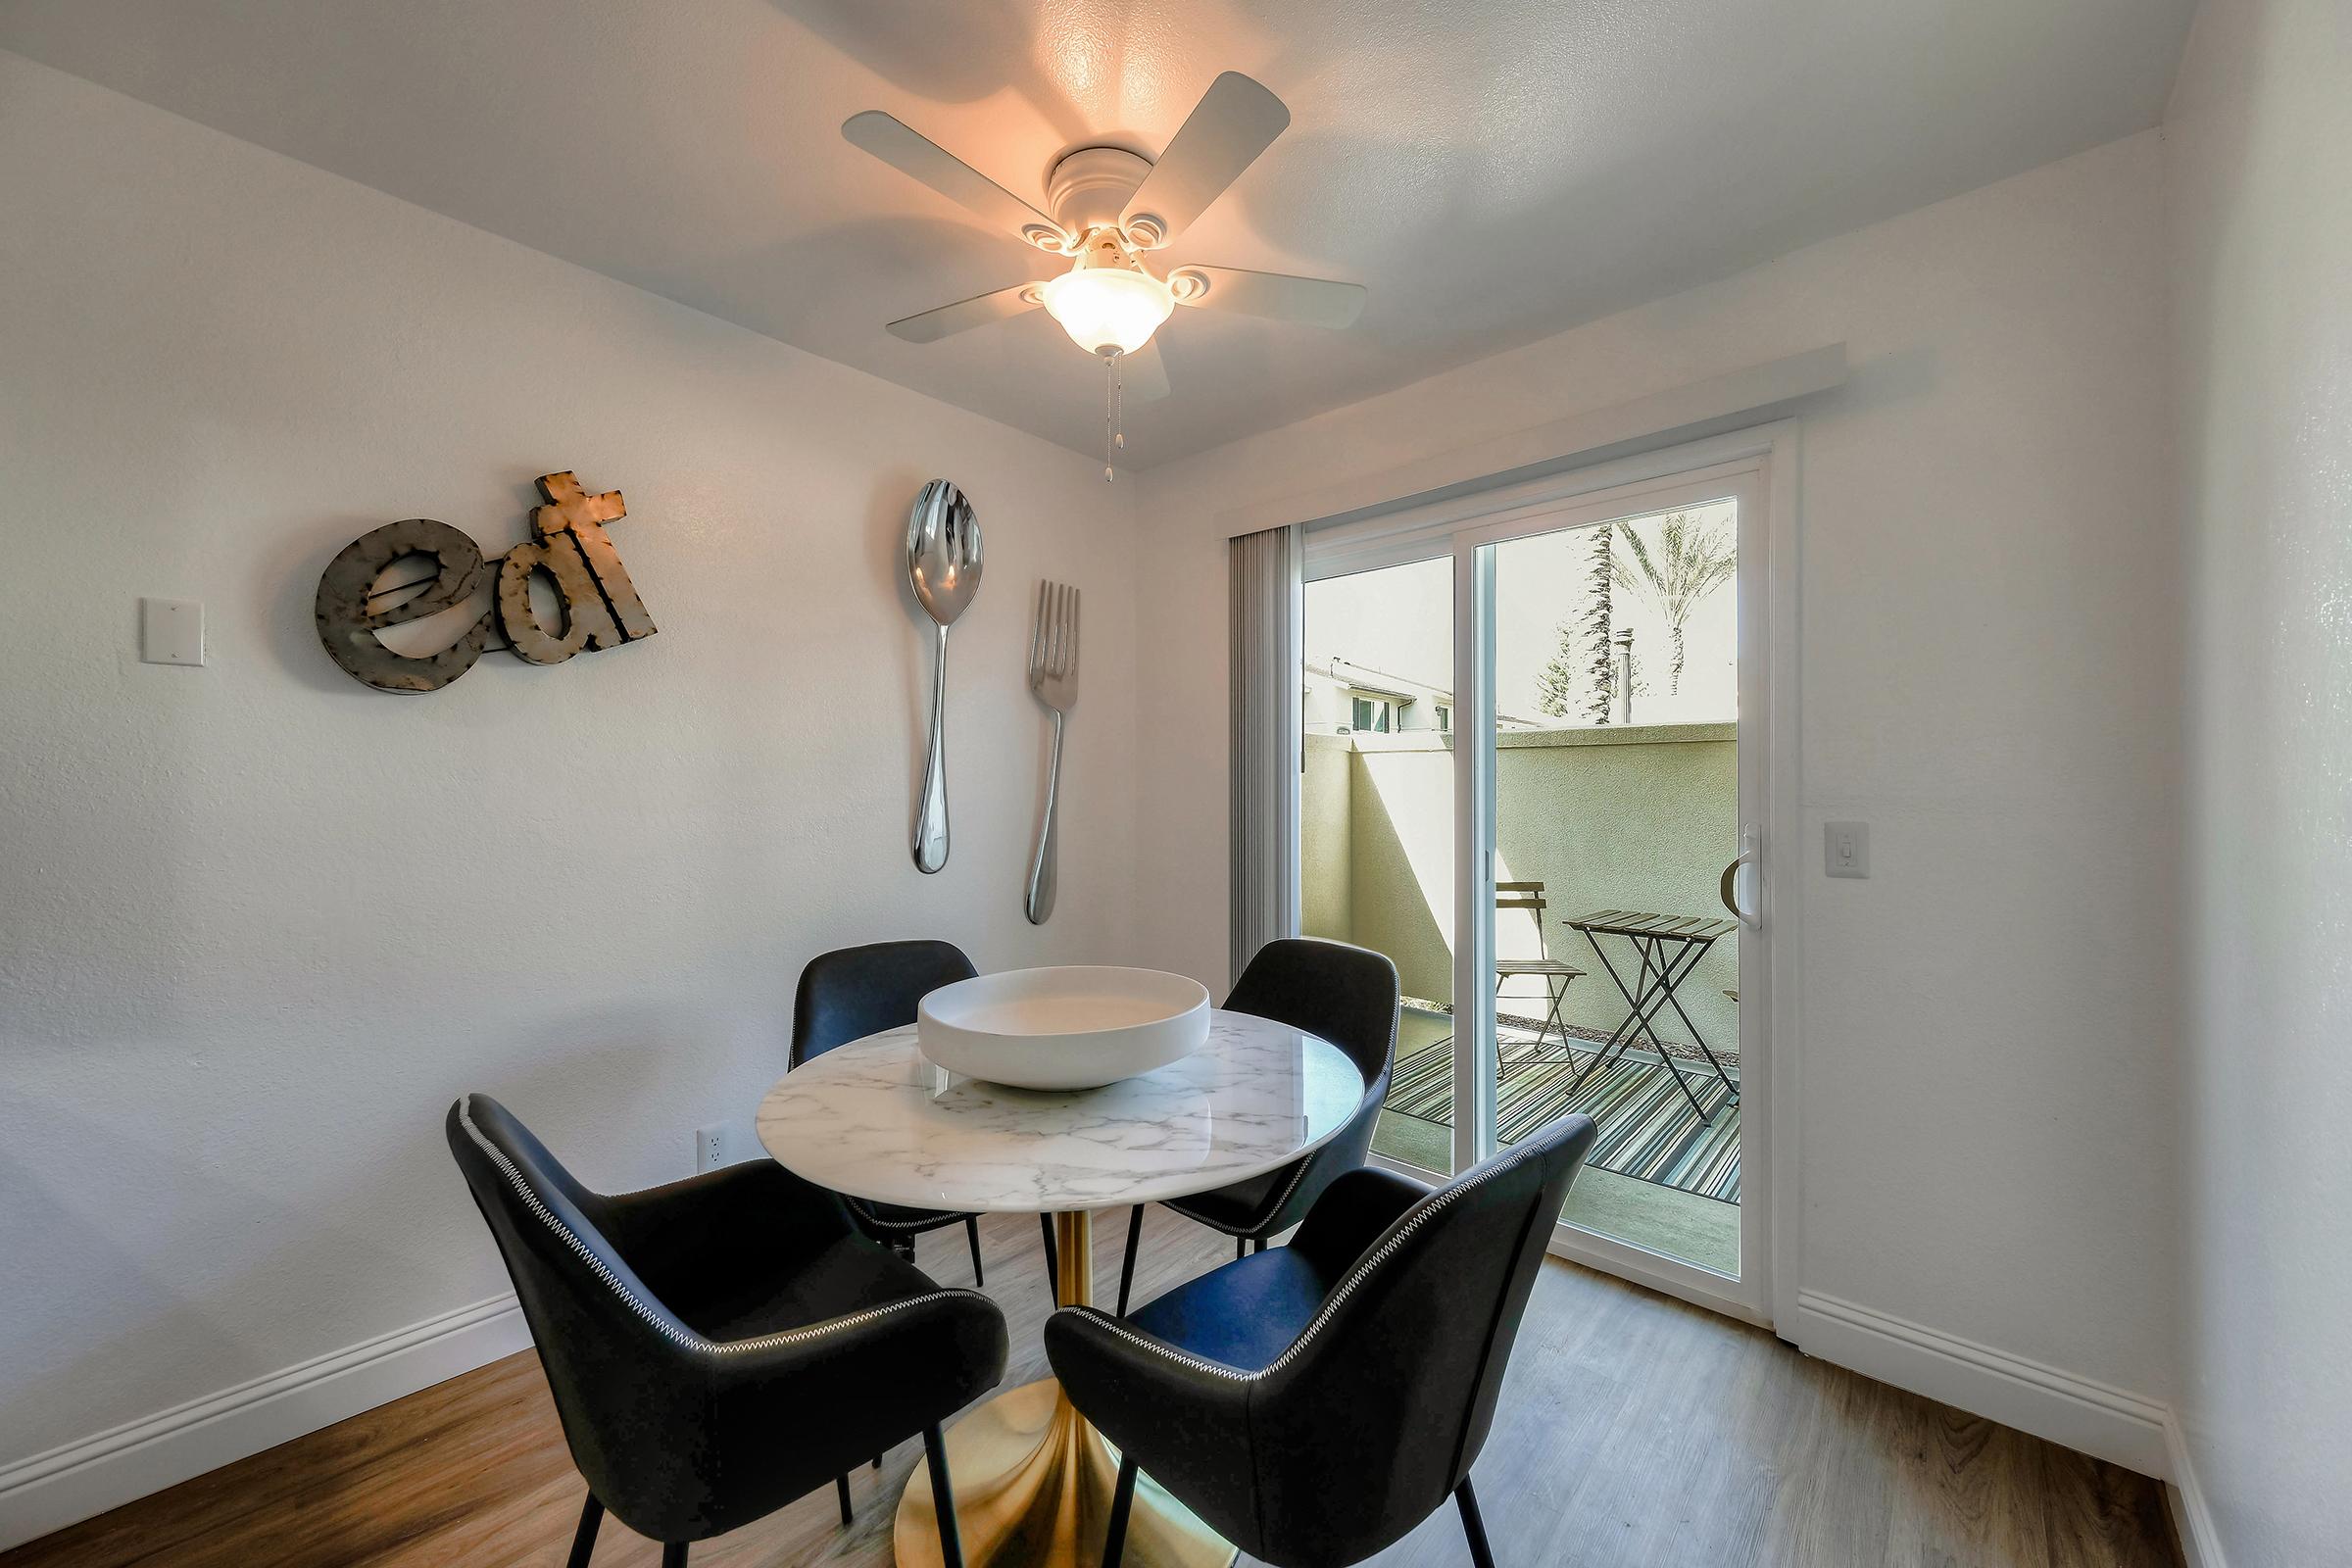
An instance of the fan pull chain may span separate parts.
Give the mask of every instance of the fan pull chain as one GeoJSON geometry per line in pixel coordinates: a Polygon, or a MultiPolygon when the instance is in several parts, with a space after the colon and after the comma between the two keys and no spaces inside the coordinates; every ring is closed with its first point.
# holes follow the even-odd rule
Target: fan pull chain
{"type": "Polygon", "coordinates": [[[1106,355],[1107,380],[1104,482],[1114,482],[1115,454],[1124,448],[1124,439],[1121,427],[1122,353],[1106,355]]]}

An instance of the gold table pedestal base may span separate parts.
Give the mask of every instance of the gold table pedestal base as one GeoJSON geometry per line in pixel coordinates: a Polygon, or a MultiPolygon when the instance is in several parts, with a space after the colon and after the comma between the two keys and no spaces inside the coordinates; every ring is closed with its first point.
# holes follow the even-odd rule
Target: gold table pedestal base
{"type": "MultiPolygon", "coordinates": [[[[1119,1463],[1113,1449],[1063,1396],[1057,1380],[1050,1378],[1000,1394],[947,1427],[944,1435],[960,1543],[966,1568],[1098,1568],[1102,1558],[1119,1463]]],[[[1238,1552],[1145,1474],[1135,1488],[1121,1568],[1229,1568],[1238,1552]]],[[[939,1568],[943,1562],[928,1468],[918,1463],[903,1494],[894,1526],[894,1553],[900,1568],[939,1568]]],[[[1060,1302],[1085,1304],[1091,1297],[1091,1215],[1078,1212],[1055,1214],[1060,1302]]]]}
{"type": "MultiPolygon", "coordinates": [[[[1113,1450],[1062,1396],[1057,1380],[1047,1379],[1001,1394],[956,1422],[944,1433],[959,1535],[967,1568],[1007,1568],[1031,1564],[1061,1568],[1097,1568],[1102,1555],[1118,1463],[1113,1450]]],[[[1229,1568],[1238,1552],[1145,1475],[1138,1480],[1121,1562],[1134,1568],[1229,1568]]],[[[899,1568],[938,1568],[942,1561],[933,1495],[927,1469],[918,1463],[905,1491],[895,1520],[894,1548],[899,1568]]]]}

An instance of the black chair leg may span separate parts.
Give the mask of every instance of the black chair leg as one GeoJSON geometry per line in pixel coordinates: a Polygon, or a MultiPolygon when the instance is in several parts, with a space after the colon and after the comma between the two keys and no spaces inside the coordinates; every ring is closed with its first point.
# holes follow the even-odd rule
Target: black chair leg
{"type": "Polygon", "coordinates": [[[935,1425],[925,1428],[924,1441],[936,1518],[940,1537],[943,1568],[963,1568],[958,1528],[941,1428],[935,1425]]]}
{"type": "Polygon", "coordinates": [[[848,1478],[845,1473],[836,1477],[837,1497],[842,1525],[847,1528],[853,1521],[853,1507],[848,1478]]]}
{"type": "Polygon", "coordinates": [[[1267,1244],[1266,1238],[1262,1237],[1253,1238],[1252,1249],[1254,1252],[1261,1253],[1265,1250],[1267,1244]]]}
{"type": "Polygon", "coordinates": [[[976,1216],[967,1215],[965,1221],[969,1250],[975,1278],[975,1288],[985,1287],[976,1216]]]}
{"type": "Polygon", "coordinates": [[[1114,1492],[1104,1548],[1101,1568],[1119,1568],[1127,1530],[1138,1472],[1137,1461],[1131,1456],[1123,1455],[1114,1492]]]}
{"type": "Polygon", "coordinates": [[[1116,1315],[1124,1317],[1127,1312],[1146,1205],[1138,1204],[1131,1208],[1129,1229],[1125,1243],[1116,1315]]]}
{"type": "Polygon", "coordinates": [[[663,1545],[662,1568],[687,1568],[689,1548],[688,1543],[670,1543],[663,1545]]]}
{"type": "Polygon", "coordinates": [[[1454,1491],[1475,1568],[1494,1568],[1494,1561],[1470,1480],[1466,1475],[1454,1491]]]}
{"type": "Polygon", "coordinates": [[[1236,1255],[1238,1261],[1248,1255],[1249,1239],[1246,1237],[1236,1236],[1236,1255]]]}
{"type": "Polygon", "coordinates": [[[605,1509],[600,1500],[591,1492],[584,1502],[566,1568],[588,1568],[605,1509]]]}
{"type": "Polygon", "coordinates": [[[1058,1307],[1058,1271],[1057,1250],[1052,1214],[1041,1213],[1039,1217],[1047,1265],[1049,1294],[1053,1304],[1058,1307]]]}

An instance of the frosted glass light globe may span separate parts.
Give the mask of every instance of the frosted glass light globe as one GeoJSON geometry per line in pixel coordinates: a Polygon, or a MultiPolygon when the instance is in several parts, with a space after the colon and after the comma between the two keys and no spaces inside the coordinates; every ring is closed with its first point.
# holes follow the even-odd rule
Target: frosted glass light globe
{"type": "Polygon", "coordinates": [[[1145,272],[1114,267],[1082,268],[1044,283],[1042,293],[1045,308],[1080,347],[1096,354],[1133,353],[1148,343],[1156,327],[1169,318],[1175,299],[1166,284],[1145,272]]]}

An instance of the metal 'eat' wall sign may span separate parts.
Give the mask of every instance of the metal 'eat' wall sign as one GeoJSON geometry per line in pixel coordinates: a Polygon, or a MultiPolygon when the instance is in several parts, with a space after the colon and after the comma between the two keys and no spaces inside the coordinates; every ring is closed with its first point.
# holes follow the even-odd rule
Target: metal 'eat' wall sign
{"type": "Polygon", "coordinates": [[[587,495],[571,471],[542,475],[536,483],[546,502],[530,514],[535,537],[496,558],[485,558],[470,536],[437,519],[410,518],[370,530],[344,548],[322,572],[316,599],[316,620],[322,643],[338,666],[377,690],[410,694],[439,690],[468,671],[486,648],[493,618],[517,657],[539,665],[562,662],[583,649],[600,650],[653,635],[657,630],[602,524],[626,514],[620,491],[587,495]],[[482,588],[496,565],[493,607],[448,648],[416,658],[387,649],[375,633],[385,627],[424,618],[466,601],[482,588]],[[529,604],[530,578],[540,570],[554,582],[563,607],[563,630],[550,633],[529,604]],[[434,562],[433,574],[379,589],[374,585],[386,567],[409,557],[434,562]],[[412,598],[396,596],[423,584],[412,598]]]}

